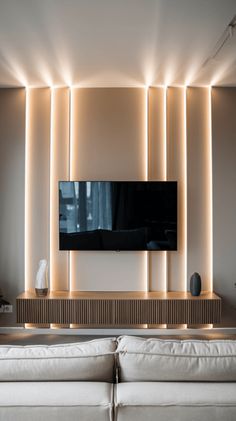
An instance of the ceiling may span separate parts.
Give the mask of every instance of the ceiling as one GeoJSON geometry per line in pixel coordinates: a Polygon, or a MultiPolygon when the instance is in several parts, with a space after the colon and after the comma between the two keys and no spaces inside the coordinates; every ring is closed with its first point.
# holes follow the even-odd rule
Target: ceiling
{"type": "Polygon", "coordinates": [[[213,84],[217,85],[236,86],[236,35],[225,46],[220,54],[203,66],[225,29],[236,13],[236,0],[0,0],[0,86],[35,86],[68,85],[91,86],[135,86],[167,84],[172,85],[184,84],[197,85],[213,84]]]}

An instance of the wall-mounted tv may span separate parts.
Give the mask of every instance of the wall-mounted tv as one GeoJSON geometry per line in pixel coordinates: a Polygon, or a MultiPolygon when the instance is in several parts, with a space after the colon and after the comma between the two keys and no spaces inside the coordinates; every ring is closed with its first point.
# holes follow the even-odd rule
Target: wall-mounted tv
{"type": "Polygon", "coordinates": [[[59,181],[59,250],[114,250],[118,251],[125,250],[177,250],[177,182],[172,181],[59,181]]]}

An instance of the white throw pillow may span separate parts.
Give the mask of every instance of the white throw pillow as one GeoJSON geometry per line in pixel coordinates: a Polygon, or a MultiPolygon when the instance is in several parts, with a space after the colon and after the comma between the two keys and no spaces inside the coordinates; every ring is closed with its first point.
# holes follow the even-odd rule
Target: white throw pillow
{"type": "Polygon", "coordinates": [[[177,340],[147,339],[135,337],[122,336],[118,340],[118,348],[117,348],[120,376],[121,381],[219,381],[236,381],[236,341],[232,340],[177,340]]]}
{"type": "Polygon", "coordinates": [[[104,339],[98,339],[86,342],[45,346],[47,345],[23,346],[0,346],[0,381],[57,381],[65,380],[88,381],[95,381],[112,382],[114,379],[114,355],[117,343],[115,338],[106,338],[104,339]]]}

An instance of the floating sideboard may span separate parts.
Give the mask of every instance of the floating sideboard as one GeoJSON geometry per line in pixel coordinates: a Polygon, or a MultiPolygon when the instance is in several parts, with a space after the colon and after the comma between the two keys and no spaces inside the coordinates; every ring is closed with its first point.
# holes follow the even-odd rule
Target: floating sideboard
{"type": "Polygon", "coordinates": [[[87,326],[114,327],[140,325],[146,324],[150,325],[163,324],[188,324],[190,325],[220,323],[221,315],[221,298],[212,292],[202,292],[200,296],[194,298],[189,292],[79,292],[54,291],[49,293],[47,297],[38,297],[32,292],[25,292],[18,296],[16,301],[17,305],[17,323],[44,324],[75,324],[87,326]]]}

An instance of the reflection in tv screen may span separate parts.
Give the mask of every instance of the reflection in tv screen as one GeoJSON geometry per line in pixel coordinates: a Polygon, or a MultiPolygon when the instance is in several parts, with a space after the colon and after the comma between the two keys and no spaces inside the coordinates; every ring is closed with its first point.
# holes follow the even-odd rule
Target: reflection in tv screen
{"type": "Polygon", "coordinates": [[[177,182],[151,181],[142,182],[138,181],[59,181],[59,242],[60,250],[177,250],[177,182]]]}

